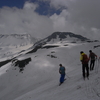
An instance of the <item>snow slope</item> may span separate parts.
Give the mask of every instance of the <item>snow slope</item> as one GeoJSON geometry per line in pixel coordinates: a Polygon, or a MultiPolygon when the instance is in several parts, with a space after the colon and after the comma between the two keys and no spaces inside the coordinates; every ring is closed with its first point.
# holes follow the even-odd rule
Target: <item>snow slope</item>
{"type": "Polygon", "coordinates": [[[95,66],[95,70],[91,71],[90,74],[89,80],[86,79],[85,81],[83,80],[82,75],[82,69],[80,59],[79,61],[80,55],[80,51],[82,50],[87,54],[89,54],[89,52],[88,52],[90,49],[94,51],[98,56],[99,57],[100,55],[99,50],[100,52],[100,47],[98,46],[100,43],[100,42],[94,42],[92,43],[73,43],[59,44],[59,47],[51,48],[48,49],[44,48],[38,50],[37,52],[24,55],[18,57],[19,60],[31,57],[32,61],[27,65],[25,67],[23,71],[24,72],[19,72],[19,68],[12,65],[11,62],[5,65],[0,68],[0,100],[100,100],[100,68],[99,64],[100,62],[98,59],[96,62],[95,66]],[[61,63],[65,66],[66,70],[66,79],[67,79],[60,87],[59,84],[59,80],[60,76],[58,71],[59,69],[59,64],[61,63]],[[93,47],[96,46],[96,48],[93,47]]]}
{"type": "Polygon", "coordinates": [[[0,61],[4,61],[4,60],[9,58],[9,59],[17,56],[15,55],[19,53],[20,56],[20,52],[22,52],[26,50],[27,49],[28,49],[33,46],[33,44],[38,40],[34,38],[33,38],[28,34],[16,34],[4,35],[0,34],[0,58],[1,60],[0,61]]]}

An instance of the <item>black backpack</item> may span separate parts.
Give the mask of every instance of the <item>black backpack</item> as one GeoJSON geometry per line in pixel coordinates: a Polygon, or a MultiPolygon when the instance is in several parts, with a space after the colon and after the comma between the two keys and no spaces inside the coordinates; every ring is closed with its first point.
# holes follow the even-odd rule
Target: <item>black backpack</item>
{"type": "Polygon", "coordinates": [[[90,56],[91,60],[95,60],[95,54],[94,53],[90,53],[90,56]]]}

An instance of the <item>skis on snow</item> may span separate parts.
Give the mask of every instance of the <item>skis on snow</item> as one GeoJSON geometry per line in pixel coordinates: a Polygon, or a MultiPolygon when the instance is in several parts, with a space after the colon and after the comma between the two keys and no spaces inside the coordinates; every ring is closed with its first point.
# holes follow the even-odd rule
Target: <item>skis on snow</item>
{"type": "MultiPolygon", "coordinates": [[[[64,83],[65,82],[63,82],[59,84],[59,86],[64,83]]],[[[64,81],[66,80],[65,78],[64,81]]]]}

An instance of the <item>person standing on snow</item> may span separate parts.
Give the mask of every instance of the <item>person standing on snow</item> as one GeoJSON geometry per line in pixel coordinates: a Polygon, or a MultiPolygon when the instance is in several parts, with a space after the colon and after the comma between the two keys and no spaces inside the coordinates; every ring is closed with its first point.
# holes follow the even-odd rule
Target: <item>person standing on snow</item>
{"type": "Polygon", "coordinates": [[[65,70],[66,70],[64,66],[61,65],[63,64],[59,64],[60,68],[59,67],[59,72],[61,75],[60,80],[60,84],[58,85],[60,85],[64,82],[65,78],[64,80],[65,76],[65,70]]]}
{"type": "Polygon", "coordinates": [[[90,71],[94,69],[95,61],[97,59],[97,55],[96,54],[91,51],[93,50],[89,50],[90,54],[89,53],[90,65],[90,71]]]}
{"type": "Polygon", "coordinates": [[[84,81],[86,76],[89,80],[89,69],[88,65],[89,59],[87,55],[82,51],[80,53],[81,57],[80,55],[80,60],[82,63],[82,69],[83,75],[84,81]],[[85,69],[87,73],[85,76],[85,69]]]}

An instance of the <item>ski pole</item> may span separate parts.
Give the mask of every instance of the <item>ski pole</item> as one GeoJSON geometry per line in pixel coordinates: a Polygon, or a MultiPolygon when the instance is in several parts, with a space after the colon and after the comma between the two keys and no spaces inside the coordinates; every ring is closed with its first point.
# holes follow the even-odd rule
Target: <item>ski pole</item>
{"type": "Polygon", "coordinates": [[[97,59],[95,59],[95,67],[94,65],[95,69],[95,73],[97,73],[97,59]]]}
{"type": "Polygon", "coordinates": [[[71,78],[66,74],[65,74],[67,78],[71,78]]]}
{"type": "Polygon", "coordinates": [[[98,60],[96,58],[96,67],[95,65],[96,69],[95,67],[95,72],[98,73],[98,60]]]}

